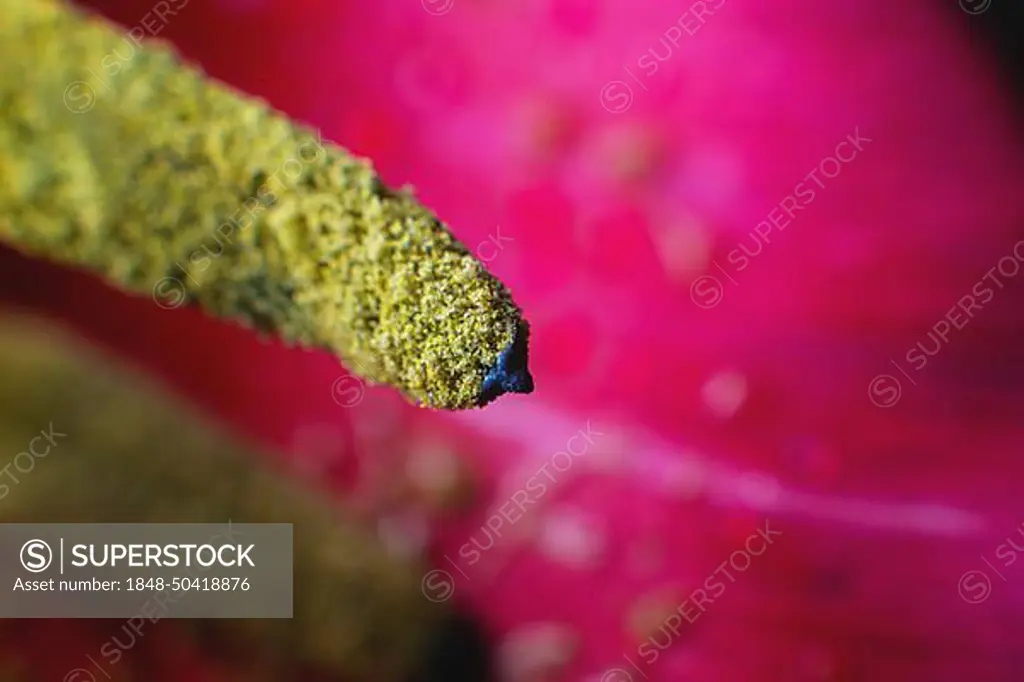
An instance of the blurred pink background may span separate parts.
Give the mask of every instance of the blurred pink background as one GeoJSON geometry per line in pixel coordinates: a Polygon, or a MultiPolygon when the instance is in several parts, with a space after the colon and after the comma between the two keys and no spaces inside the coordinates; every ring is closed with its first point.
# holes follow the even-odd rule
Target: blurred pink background
{"type": "MultiPolygon", "coordinates": [[[[12,301],[54,312],[153,371],[217,416],[285,452],[288,464],[358,507],[398,552],[428,552],[436,571],[424,577],[425,598],[455,599],[479,612],[499,647],[505,680],[719,682],[945,681],[1018,682],[1024,673],[1024,514],[1021,508],[1024,387],[1024,274],[1024,156],[1006,89],[962,9],[921,0],[814,3],[780,0],[603,3],[590,0],[171,1],[178,13],[153,16],[150,0],[95,2],[119,22],[171,39],[209,71],[321,130],[325,137],[373,159],[388,183],[409,184],[510,287],[531,324],[535,395],[506,397],[482,411],[449,416],[408,406],[389,389],[368,387],[355,406],[339,388],[340,365],[321,353],[288,351],[191,311],[168,311],[115,293],[87,278],[3,254],[0,277],[12,301]],[[457,513],[444,506],[463,479],[481,489],[471,510],[457,513]]],[[[11,642],[47,680],[58,680],[109,635],[73,624],[32,623],[11,642]]],[[[227,679],[161,629],[111,676],[128,675],[135,659],[157,680],[227,679]]]]}

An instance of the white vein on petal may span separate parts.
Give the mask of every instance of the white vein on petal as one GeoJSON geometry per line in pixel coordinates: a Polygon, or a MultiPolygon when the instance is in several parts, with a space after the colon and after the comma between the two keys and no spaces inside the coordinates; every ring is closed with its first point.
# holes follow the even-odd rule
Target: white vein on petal
{"type": "MultiPolygon", "coordinates": [[[[605,415],[570,415],[544,406],[535,400],[526,401],[506,400],[479,411],[453,414],[451,418],[487,435],[519,443],[523,457],[516,467],[542,466],[555,452],[565,449],[566,441],[590,423],[594,431],[615,436],[617,441],[626,443],[625,472],[653,494],[670,497],[674,492],[668,482],[677,481],[681,469],[700,473],[703,497],[711,504],[728,508],[743,508],[773,515],[833,522],[897,533],[912,533],[951,537],[977,537],[989,527],[982,515],[939,502],[923,501],[888,502],[868,498],[817,493],[785,484],[776,476],[752,469],[741,469],[719,463],[698,450],[680,447],[642,428],[627,426],[605,415]]],[[[600,437],[595,437],[595,447],[600,448],[600,437]]]]}

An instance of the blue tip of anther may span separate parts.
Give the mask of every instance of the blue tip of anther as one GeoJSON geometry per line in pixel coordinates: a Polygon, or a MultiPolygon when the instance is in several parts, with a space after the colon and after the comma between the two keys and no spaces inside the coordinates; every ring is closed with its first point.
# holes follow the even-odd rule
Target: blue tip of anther
{"type": "Polygon", "coordinates": [[[518,327],[512,343],[500,353],[494,365],[485,376],[481,389],[478,405],[483,406],[503,395],[509,393],[530,394],[534,389],[534,380],[528,369],[528,341],[529,329],[524,321],[518,327]]]}

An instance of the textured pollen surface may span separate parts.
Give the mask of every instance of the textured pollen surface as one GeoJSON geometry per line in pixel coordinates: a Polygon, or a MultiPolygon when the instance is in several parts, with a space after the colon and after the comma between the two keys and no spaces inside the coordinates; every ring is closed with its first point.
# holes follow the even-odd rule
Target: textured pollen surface
{"type": "Polygon", "coordinates": [[[479,405],[483,379],[524,323],[506,288],[429,212],[408,195],[384,188],[368,162],[355,158],[267,107],[182,65],[168,45],[150,44],[141,50],[131,35],[98,18],[88,18],[50,0],[0,0],[0,237],[26,252],[94,270],[125,289],[154,296],[166,308],[193,301],[215,315],[234,319],[293,343],[330,349],[367,380],[394,385],[424,406],[456,410],[479,405]]]}
{"type": "Polygon", "coordinates": [[[405,681],[433,656],[430,641],[448,611],[424,599],[419,587],[423,571],[394,559],[338,511],[338,506],[262,463],[263,456],[203,422],[196,414],[138,378],[111,366],[107,359],[77,350],[50,327],[5,316],[0,325],[0,450],[18,453],[32,437],[52,424],[59,454],[33,471],[32,485],[23,485],[0,501],[0,523],[106,522],[111,523],[225,523],[230,519],[253,523],[294,523],[294,619],[200,621],[215,634],[284,666],[297,660],[344,680],[405,681]]]}

